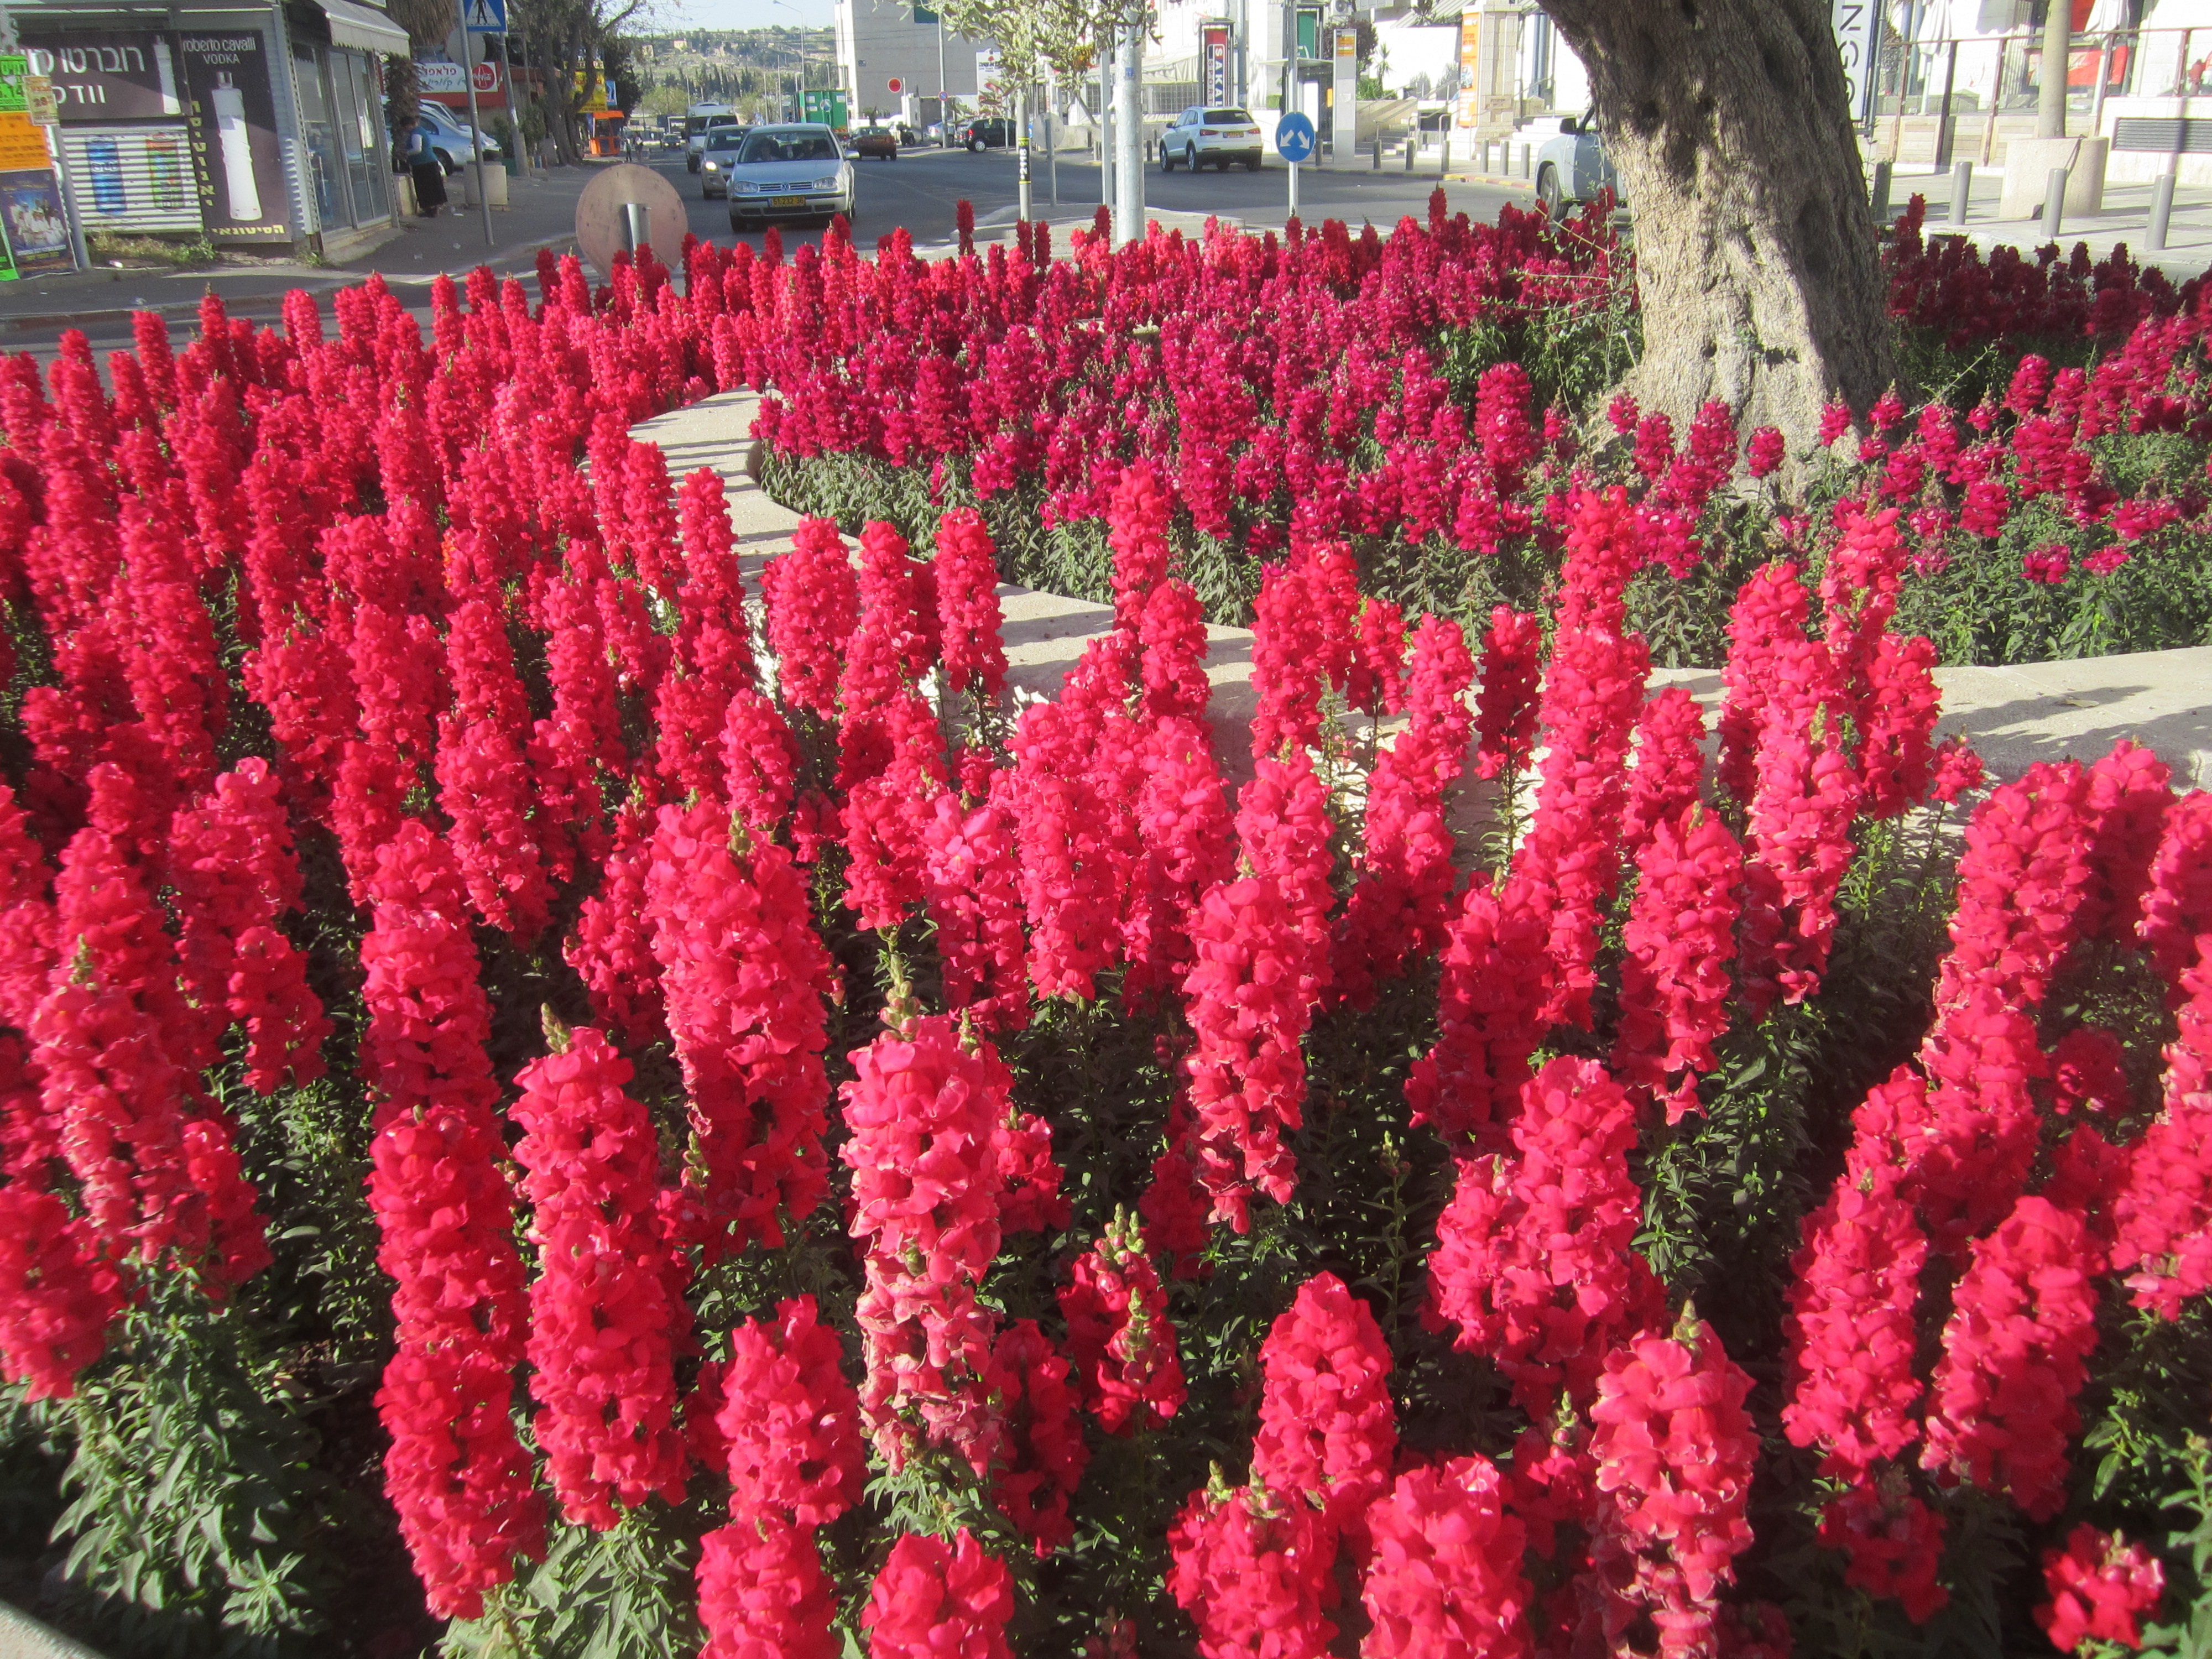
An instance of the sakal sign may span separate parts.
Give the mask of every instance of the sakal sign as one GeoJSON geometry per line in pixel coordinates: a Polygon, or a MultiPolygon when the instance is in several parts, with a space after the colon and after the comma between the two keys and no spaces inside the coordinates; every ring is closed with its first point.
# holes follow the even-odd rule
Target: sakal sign
{"type": "Polygon", "coordinates": [[[1873,118],[1872,104],[1876,85],[1876,61],[1880,9],[1877,0],[1831,0],[1832,27],[1841,57],[1846,85],[1846,106],[1855,124],[1864,124],[1873,118]]]}

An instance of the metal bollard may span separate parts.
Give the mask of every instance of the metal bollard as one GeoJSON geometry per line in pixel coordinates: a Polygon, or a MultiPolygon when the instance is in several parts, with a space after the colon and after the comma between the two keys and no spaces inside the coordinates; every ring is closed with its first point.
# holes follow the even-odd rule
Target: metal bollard
{"type": "Polygon", "coordinates": [[[624,249],[634,252],[639,248],[648,245],[650,240],[649,216],[650,211],[648,204],[638,201],[623,204],[622,240],[624,249]]]}
{"type": "Polygon", "coordinates": [[[2045,238],[2056,240],[2062,233],[2063,202],[2068,179],[2068,168],[2057,167],[2050,170],[2046,185],[2046,195],[2042,220],[2042,234],[2045,238]]]}
{"type": "Polygon", "coordinates": [[[2172,171],[2160,173],[2154,183],[2147,238],[2148,248],[2160,252],[2166,247],[2177,176],[2172,171]]]}
{"type": "Polygon", "coordinates": [[[1953,169],[1952,199],[1949,212],[1949,222],[1955,226],[1963,226],[1968,222],[1974,164],[1969,161],[1961,161],[1953,169]]]}
{"type": "Polygon", "coordinates": [[[1372,170],[1380,171],[1382,167],[1384,146],[1384,139],[1378,131],[1373,141],[1372,161],[1372,170]]]}
{"type": "Polygon", "coordinates": [[[1419,140],[1417,133],[1408,135],[1406,144],[1404,164],[1404,170],[1409,173],[1414,171],[1419,140]]]}
{"type": "Polygon", "coordinates": [[[1878,228],[1885,225],[1889,218],[1892,169],[1892,162],[1886,161],[1877,161],[1875,166],[1870,197],[1871,215],[1878,228]]]}
{"type": "Polygon", "coordinates": [[[1450,168],[1451,149],[1450,137],[1448,133],[1442,138],[1439,177],[1441,179],[1448,175],[1450,168]]]}
{"type": "Polygon", "coordinates": [[[1523,180],[1532,178],[1532,145],[1524,142],[1518,146],[1519,175],[1523,180]]]}

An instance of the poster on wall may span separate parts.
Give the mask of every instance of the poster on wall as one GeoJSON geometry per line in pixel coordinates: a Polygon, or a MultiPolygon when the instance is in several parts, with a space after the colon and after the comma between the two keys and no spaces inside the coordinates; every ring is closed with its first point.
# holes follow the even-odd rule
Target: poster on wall
{"type": "Polygon", "coordinates": [[[191,137],[198,168],[203,218],[210,238],[219,244],[289,242],[294,235],[280,143],[275,125],[271,81],[265,38],[256,30],[181,35],[179,40],[185,90],[193,111],[191,137]]]}
{"type": "Polygon", "coordinates": [[[1460,59],[1460,83],[1456,99],[1455,124],[1461,128],[1472,129],[1479,124],[1480,103],[1480,15],[1471,11],[1462,14],[1460,59]]]}
{"type": "Polygon", "coordinates": [[[65,215],[52,172],[43,168],[0,173],[0,226],[3,228],[15,273],[27,276],[74,270],[65,215]]]}
{"type": "Polygon", "coordinates": [[[32,112],[33,77],[27,56],[18,53],[0,54],[0,280],[75,268],[64,204],[53,175],[45,131],[32,112]]]}

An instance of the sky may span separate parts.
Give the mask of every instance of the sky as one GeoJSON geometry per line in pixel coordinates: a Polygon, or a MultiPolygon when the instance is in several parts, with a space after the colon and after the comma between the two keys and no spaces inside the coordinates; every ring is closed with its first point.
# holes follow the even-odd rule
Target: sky
{"type": "Polygon", "coordinates": [[[707,29],[736,29],[805,24],[812,27],[830,27],[833,19],[832,0],[786,0],[785,4],[773,4],[770,0],[653,0],[649,28],[677,33],[687,27],[707,29]]]}

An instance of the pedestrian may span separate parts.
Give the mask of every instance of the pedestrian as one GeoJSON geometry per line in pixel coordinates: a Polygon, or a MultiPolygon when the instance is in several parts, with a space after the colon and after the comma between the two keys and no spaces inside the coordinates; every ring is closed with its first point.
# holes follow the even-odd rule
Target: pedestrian
{"type": "Polygon", "coordinates": [[[447,200],[443,167],[432,146],[428,130],[418,122],[410,131],[404,154],[415,185],[418,210],[422,217],[435,218],[447,200]]]}

